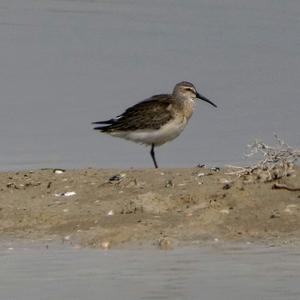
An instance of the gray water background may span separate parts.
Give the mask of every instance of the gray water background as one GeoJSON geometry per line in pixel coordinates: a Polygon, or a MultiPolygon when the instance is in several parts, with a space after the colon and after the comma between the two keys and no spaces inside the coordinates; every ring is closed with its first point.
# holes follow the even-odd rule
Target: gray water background
{"type": "Polygon", "coordinates": [[[187,80],[193,82],[201,93],[207,96],[219,106],[217,110],[205,103],[199,103],[198,108],[185,132],[176,140],[157,149],[157,159],[162,167],[175,167],[194,166],[201,162],[211,165],[224,165],[232,163],[248,163],[242,160],[246,145],[257,137],[273,144],[273,131],[294,147],[300,147],[300,0],[184,0],[153,0],[1,0],[0,7],[0,134],[1,139],[0,162],[1,170],[50,167],[153,167],[147,150],[142,146],[94,132],[89,122],[110,118],[121,113],[129,106],[154,94],[170,92],[176,82],[187,80]]]}
{"type": "Polygon", "coordinates": [[[182,248],[171,251],[147,250],[114,250],[104,251],[84,249],[77,250],[66,247],[50,246],[50,249],[29,245],[29,247],[19,246],[12,249],[1,247],[0,251],[0,298],[4,300],[50,300],[54,299],[75,300],[90,300],[145,299],[196,300],[200,299],[225,300],[295,300],[300,299],[300,288],[299,284],[300,272],[300,260],[299,247],[270,247],[254,245],[241,245],[229,246],[220,245],[190,248],[182,248]]]}

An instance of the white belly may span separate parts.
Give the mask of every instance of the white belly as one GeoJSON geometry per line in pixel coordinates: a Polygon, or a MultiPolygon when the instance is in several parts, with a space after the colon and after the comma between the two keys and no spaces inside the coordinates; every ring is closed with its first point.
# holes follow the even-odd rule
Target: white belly
{"type": "Polygon", "coordinates": [[[157,130],[153,130],[147,129],[132,131],[122,131],[114,132],[110,133],[110,135],[122,138],[133,141],[138,143],[150,145],[153,144],[157,146],[161,145],[176,138],[183,130],[187,124],[187,120],[180,120],[176,119],[169,122],[157,130]]]}

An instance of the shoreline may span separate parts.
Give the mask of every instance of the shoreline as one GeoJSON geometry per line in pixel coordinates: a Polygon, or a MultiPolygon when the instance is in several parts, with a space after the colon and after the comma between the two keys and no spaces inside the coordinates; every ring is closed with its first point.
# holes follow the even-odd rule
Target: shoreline
{"type": "Polygon", "coordinates": [[[49,169],[0,173],[0,237],[39,240],[55,240],[87,247],[101,248],[105,249],[119,247],[123,245],[142,245],[151,244],[163,249],[171,249],[182,244],[204,243],[213,241],[273,243],[279,244],[299,242],[300,235],[300,168],[296,167],[292,176],[265,182],[245,176],[228,175],[228,169],[201,168],[197,167],[186,169],[132,169],[128,170],[108,169],[89,169],[71,170],[49,169]]]}

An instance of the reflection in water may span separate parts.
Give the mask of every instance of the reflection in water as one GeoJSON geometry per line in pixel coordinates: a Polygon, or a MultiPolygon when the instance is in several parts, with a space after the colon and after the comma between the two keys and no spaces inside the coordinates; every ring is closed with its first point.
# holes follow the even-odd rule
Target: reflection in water
{"type": "Polygon", "coordinates": [[[52,246],[48,249],[42,248],[23,248],[19,246],[13,250],[7,250],[3,248],[0,252],[0,299],[66,299],[161,299],[230,299],[235,300],[246,299],[270,299],[274,300],[291,299],[300,299],[299,277],[300,273],[300,262],[299,249],[273,248],[249,245],[245,247],[237,247],[233,248],[225,247],[182,248],[172,251],[144,250],[118,250],[102,251],[85,249],[77,250],[52,246]]]}

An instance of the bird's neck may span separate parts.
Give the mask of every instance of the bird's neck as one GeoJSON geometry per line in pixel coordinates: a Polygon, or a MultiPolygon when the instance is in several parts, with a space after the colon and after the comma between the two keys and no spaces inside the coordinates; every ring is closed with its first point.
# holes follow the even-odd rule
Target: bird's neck
{"type": "Polygon", "coordinates": [[[187,120],[191,117],[194,111],[195,106],[195,102],[194,99],[192,99],[188,98],[190,99],[185,99],[181,101],[180,100],[181,111],[183,112],[184,116],[187,120]]]}

